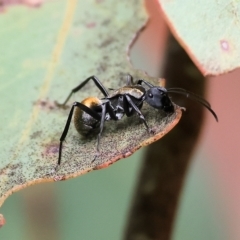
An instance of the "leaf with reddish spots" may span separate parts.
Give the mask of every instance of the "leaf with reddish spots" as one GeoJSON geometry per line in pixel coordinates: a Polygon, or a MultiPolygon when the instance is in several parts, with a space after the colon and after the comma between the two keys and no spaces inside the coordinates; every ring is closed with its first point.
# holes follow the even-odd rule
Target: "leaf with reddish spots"
{"type": "Polygon", "coordinates": [[[173,34],[178,40],[204,75],[218,75],[235,69],[240,66],[240,44],[239,40],[240,28],[240,1],[222,0],[205,0],[200,2],[195,0],[178,1],[174,0],[158,0],[168,23],[173,34]]]}
{"type": "Polygon", "coordinates": [[[176,106],[175,114],[167,115],[144,104],[142,111],[148,123],[154,134],[149,134],[137,115],[130,118],[125,117],[120,121],[109,121],[105,125],[100,144],[100,153],[93,163],[96,152],[96,135],[88,138],[81,138],[71,123],[70,128],[62,149],[62,163],[56,171],[58,157],[59,141],[67,119],[72,101],[80,101],[89,96],[103,97],[92,81],[72,97],[65,109],[59,108],[54,102],[63,102],[71,90],[89,76],[96,75],[107,88],[118,88],[127,84],[124,77],[128,72],[136,79],[144,79],[158,85],[160,80],[148,76],[143,72],[133,69],[128,60],[127,50],[139,31],[147,23],[147,17],[142,1],[137,0],[129,1],[82,1],[72,0],[70,1],[50,1],[45,3],[43,7],[34,10],[27,8],[15,8],[1,16],[0,27],[1,44],[0,48],[1,74],[0,93],[1,102],[0,109],[1,132],[0,136],[1,148],[5,151],[0,151],[0,206],[11,193],[27,186],[40,182],[65,180],[88,172],[92,170],[106,167],[120,159],[130,156],[138,149],[159,139],[174,127],[177,123],[181,116],[181,109],[176,106]],[[10,22],[11,28],[5,28],[10,22]],[[17,15],[19,20],[15,21],[17,15]]]}

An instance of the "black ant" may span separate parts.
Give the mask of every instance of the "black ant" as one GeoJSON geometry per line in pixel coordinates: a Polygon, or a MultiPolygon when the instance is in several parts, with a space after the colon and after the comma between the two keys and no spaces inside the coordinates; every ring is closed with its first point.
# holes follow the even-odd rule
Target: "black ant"
{"type": "Polygon", "coordinates": [[[79,134],[85,136],[94,130],[98,130],[97,141],[97,152],[99,152],[99,144],[105,121],[112,120],[118,121],[126,114],[127,117],[131,117],[136,112],[150,134],[151,131],[141,111],[144,101],[154,108],[162,110],[166,113],[170,114],[174,112],[174,106],[167,93],[175,93],[182,94],[195,100],[201,104],[209,110],[218,122],[218,118],[216,114],[211,108],[210,104],[203,98],[195,94],[180,88],[171,88],[167,89],[163,87],[153,85],[145,80],[139,79],[135,84],[131,75],[127,75],[127,85],[118,89],[109,89],[113,91],[109,94],[107,90],[96,76],[91,76],[84,81],[79,85],[73,89],[63,104],[57,104],[64,107],[72,95],[72,94],[78,91],[83,87],[91,80],[93,80],[98,89],[101,91],[104,97],[100,99],[96,97],[89,97],[80,102],[74,102],[72,106],[64,129],[60,139],[58,163],[59,166],[61,162],[62,144],[65,139],[68,132],[74,110],[76,108],[74,115],[74,121],[75,127],[79,134]],[[146,87],[142,87],[144,83],[146,87]]]}

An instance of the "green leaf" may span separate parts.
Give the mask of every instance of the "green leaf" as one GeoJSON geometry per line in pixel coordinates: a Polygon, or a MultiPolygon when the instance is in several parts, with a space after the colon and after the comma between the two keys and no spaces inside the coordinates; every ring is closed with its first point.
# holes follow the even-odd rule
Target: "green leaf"
{"type": "Polygon", "coordinates": [[[178,0],[173,1],[165,0],[158,0],[162,8],[171,29],[173,33],[198,67],[204,75],[218,75],[232,70],[240,66],[240,43],[239,39],[240,33],[240,0],[204,0],[200,2],[196,0],[187,0],[183,2],[178,0]]]}
{"type": "MultiPolygon", "coordinates": [[[[143,113],[150,126],[156,134],[152,135],[147,132],[137,116],[126,118],[118,122],[110,121],[106,123],[100,144],[100,154],[94,162],[92,161],[96,153],[96,136],[86,139],[81,138],[72,124],[63,147],[62,163],[59,169],[55,172],[58,156],[59,140],[65,125],[70,108],[64,110],[57,107],[54,102],[63,102],[72,88],[91,75],[97,75],[107,88],[118,88],[125,85],[124,77],[126,73],[132,74],[134,78],[143,78],[158,85],[158,80],[150,77],[138,70],[134,70],[128,60],[127,50],[139,30],[145,25],[147,18],[142,1],[137,0],[133,1],[97,1],[93,0],[85,1],[70,0],[72,1],[50,1],[36,9],[21,7],[10,8],[7,13],[1,15],[0,28],[1,43],[0,48],[0,55],[1,65],[0,70],[1,82],[0,86],[1,96],[1,130],[0,139],[1,143],[0,168],[0,206],[11,193],[29,185],[41,182],[62,180],[80,175],[95,169],[106,167],[117,160],[128,156],[141,147],[157,140],[169,131],[178,121],[181,116],[181,110],[176,105],[176,112],[170,116],[166,116],[144,104],[143,113]]],[[[74,101],[80,101],[89,96],[102,97],[100,92],[92,82],[71,98],[70,104],[74,101]]]]}

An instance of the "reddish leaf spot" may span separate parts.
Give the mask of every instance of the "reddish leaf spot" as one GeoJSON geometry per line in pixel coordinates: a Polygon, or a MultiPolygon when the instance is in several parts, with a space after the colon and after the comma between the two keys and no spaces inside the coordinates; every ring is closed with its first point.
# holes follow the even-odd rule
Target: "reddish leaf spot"
{"type": "Polygon", "coordinates": [[[46,100],[39,100],[35,102],[35,104],[40,106],[42,110],[52,110],[57,108],[56,104],[53,102],[46,100]]]}
{"type": "Polygon", "coordinates": [[[222,50],[227,51],[229,51],[229,45],[228,41],[224,40],[221,40],[220,43],[222,50]]]}
{"type": "Polygon", "coordinates": [[[58,154],[59,148],[59,143],[55,144],[49,144],[45,146],[45,150],[43,154],[46,155],[54,155],[58,154]]]}
{"type": "Polygon", "coordinates": [[[132,155],[134,153],[130,151],[127,152],[123,154],[123,157],[126,158],[132,155]]]}
{"type": "Polygon", "coordinates": [[[56,176],[52,179],[55,179],[53,180],[57,182],[58,181],[62,181],[66,180],[65,176],[56,176]]]}
{"type": "Polygon", "coordinates": [[[4,216],[1,214],[0,215],[0,229],[6,222],[4,216]]]}
{"type": "Polygon", "coordinates": [[[101,3],[105,0],[96,0],[96,3],[101,3]]]}
{"type": "Polygon", "coordinates": [[[1,0],[0,3],[0,12],[4,12],[4,11],[7,6],[20,5],[26,5],[30,7],[38,7],[42,4],[43,0],[1,0]]]}
{"type": "Polygon", "coordinates": [[[88,22],[90,23],[86,23],[86,27],[89,28],[94,28],[96,26],[96,22],[88,22]]]}

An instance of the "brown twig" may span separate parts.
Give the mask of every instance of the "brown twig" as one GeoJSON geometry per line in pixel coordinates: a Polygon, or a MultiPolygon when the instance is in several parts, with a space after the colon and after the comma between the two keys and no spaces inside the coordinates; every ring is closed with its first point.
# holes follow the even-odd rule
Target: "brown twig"
{"type": "MultiPolygon", "coordinates": [[[[188,165],[198,138],[203,121],[203,109],[198,103],[178,95],[173,98],[176,103],[181,106],[186,107],[187,111],[183,113],[183,116],[179,123],[169,134],[159,141],[149,146],[146,154],[137,188],[130,213],[130,217],[127,226],[126,233],[124,239],[156,239],[167,240],[171,239],[173,228],[174,220],[176,216],[177,209],[180,193],[182,188],[188,165]]],[[[205,84],[204,78],[178,43],[172,36],[170,36],[166,54],[166,63],[163,76],[167,79],[167,87],[181,87],[198,94],[202,96],[204,94],[205,84]]]]}

